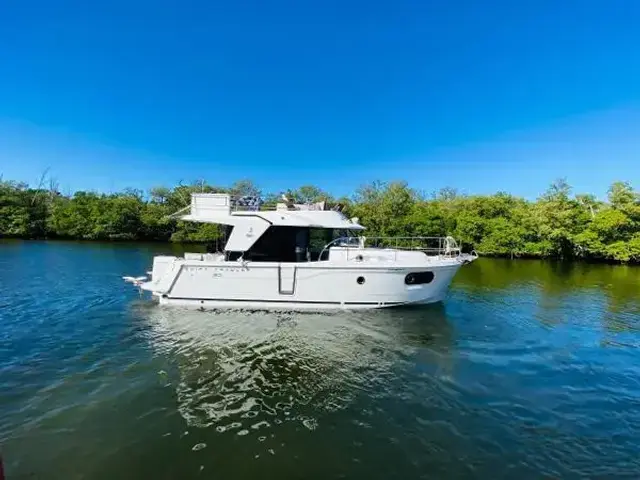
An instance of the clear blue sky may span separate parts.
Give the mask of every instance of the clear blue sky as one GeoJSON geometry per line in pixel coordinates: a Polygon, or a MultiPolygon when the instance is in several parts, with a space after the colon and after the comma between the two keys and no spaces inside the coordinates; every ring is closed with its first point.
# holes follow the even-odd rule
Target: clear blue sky
{"type": "Polygon", "coordinates": [[[630,0],[502,1],[285,1],[237,2],[137,0],[85,1],[6,0],[0,3],[0,172],[5,178],[35,182],[47,166],[64,190],[91,189],[110,191],[127,187],[146,188],[202,178],[219,185],[249,176],[266,190],[280,190],[311,182],[337,194],[349,193],[363,181],[405,179],[413,186],[428,191],[449,185],[470,193],[488,193],[503,190],[528,197],[538,196],[553,179],[565,175],[576,190],[604,195],[609,182],[620,178],[640,185],[640,3],[630,0]]]}

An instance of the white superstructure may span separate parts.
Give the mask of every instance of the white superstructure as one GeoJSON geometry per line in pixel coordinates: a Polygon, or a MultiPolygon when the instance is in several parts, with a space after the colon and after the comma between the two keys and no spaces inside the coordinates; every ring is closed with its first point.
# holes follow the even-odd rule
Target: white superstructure
{"type": "Polygon", "coordinates": [[[183,257],[159,256],[154,258],[150,281],[145,277],[124,277],[129,281],[150,292],[159,299],[160,304],[190,306],[201,308],[306,309],[320,310],[341,308],[358,309],[438,302],[444,298],[452,279],[460,267],[477,257],[461,253],[453,238],[370,238],[355,235],[366,229],[355,219],[347,219],[340,211],[324,209],[324,205],[296,205],[278,204],[274,210],[242,209],[228,194],[193,194],[182,220],[226,225],[227,240],[223,252],[214,254],[187,254],[183,257]]]}

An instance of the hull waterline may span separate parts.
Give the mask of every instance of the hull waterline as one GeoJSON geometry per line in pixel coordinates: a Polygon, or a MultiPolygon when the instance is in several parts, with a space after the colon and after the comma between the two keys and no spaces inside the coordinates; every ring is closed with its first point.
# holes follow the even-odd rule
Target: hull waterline
{"type": "Polygon", "coordinates": [[[311,312],[318,311],[358,310],[388,309],[401,307],[426,305],[439,303],[444,300],[444,296],[410,302],[329,302],[315,301],[311,302],[283,301],[257,301],[218,299],[194,299],[158,298],[158,305],[168,307],[177,307],[196,310],[240,310],[295,311],[307,311],[311,312]]]}

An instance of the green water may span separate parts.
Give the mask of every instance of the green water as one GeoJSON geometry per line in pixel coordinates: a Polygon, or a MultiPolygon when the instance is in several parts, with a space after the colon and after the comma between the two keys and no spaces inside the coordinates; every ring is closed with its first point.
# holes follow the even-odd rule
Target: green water
{"type": "Polygon", "coordinates": [[[121,281],[121,276],[147,271],[154,254],[172,252],[172,245],[103,244],[60,242],[0,242],[0,449],[8,479],[44,478],[48,479],[331,478],[391,479],[430,478],[637,478],[640,467],[640,269],[634,267],[483,259],[460,270],[445,303],[424,308],[329,314],[210,313],[160,308],[121,281]]]}

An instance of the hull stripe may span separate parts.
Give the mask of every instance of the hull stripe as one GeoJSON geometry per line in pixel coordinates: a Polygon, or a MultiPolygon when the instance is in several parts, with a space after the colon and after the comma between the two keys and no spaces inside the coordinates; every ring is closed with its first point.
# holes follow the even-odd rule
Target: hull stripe
{"type": "Polygon", "coordinates": [[[165,296],[164,298],[168,300],[200,301],[234,302],[251,303],[285,303],[308,304],[320,304],[343,305],[398,305],[406,302],[348,302],[326,301],[315,301],[293,300],[286,299],[278,300],[248,299],[235,299],[213,298],[198,298],[176,297],[165,296]]]}

